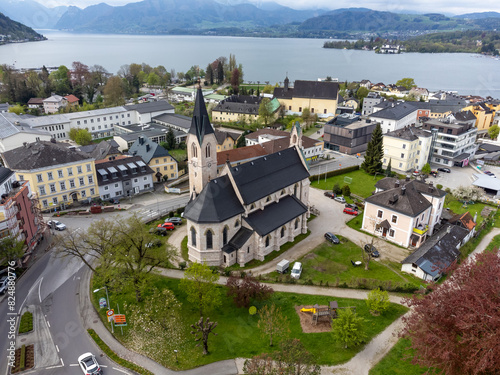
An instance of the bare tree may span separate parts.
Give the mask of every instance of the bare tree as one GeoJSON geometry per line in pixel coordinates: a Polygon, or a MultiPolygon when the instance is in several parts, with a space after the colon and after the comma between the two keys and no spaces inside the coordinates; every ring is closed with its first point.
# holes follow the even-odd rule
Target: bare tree
{"type": "Polygon", "coordinates": [[[273,346],[273,338],[278,338],[286,336],[290,333],[288,319],[274,303],[269,308],[267,305],[262,308],[260,312],[260,318],[258,322],[258,327],[261,331],[263,336],[267,336],[270,341],[270,346],[273,346]]]}
{"type": "MultiPolygon", "coordinates": [[[[203,345],[203,354],[205,355],[209,354],[208,347],[208,340],[210,333],[218,335],[212,331],[217,327],[218,323],[216,322],[210,322],[208,316],[205,322],[203,321],[203,317],[201,317],[197,323],[191,325],[192,330],[191,334],[195,335],[195,342],[201,341],[203,345]]],[[[196,345],[200,346],[201,344],[196,345]]]]}

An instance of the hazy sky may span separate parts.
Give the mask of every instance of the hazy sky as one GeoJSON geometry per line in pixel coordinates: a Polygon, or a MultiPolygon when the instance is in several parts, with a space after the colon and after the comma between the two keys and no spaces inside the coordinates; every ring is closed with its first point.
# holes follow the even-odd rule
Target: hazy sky
{"type": "MultiPolygon", "coordinates": [[[[312,2],[309,0],[273,0],[275,2],[292,8],[299,9],[315,7],[315,8],[332,9],[355,7],[364,7],[376,10],[398,12],[414,11],[420,13],[426,13],[437,12],[449,14],[459,14],[488,11],[493,11],[500,12],[500,1],[496,0],[484,0],[480,2],[480,6],[476,3],[469,0],[392,0],[361,0],[353,4],[353,2],[348,0],[316,0],[312,2]]],[[[72,5],[84,8],[90,5],[96,4],[104,2],[110,5],[123,5],[128,3],[142,1],[140,0],[35,0],[49,7],[61,5],[72,5]]],[[[232,4],[244,1],[238,0],[219,0],[220,3],[232,4]]],[[[254,3],[262,3],[272,1],[272,0],[249,0],[254,3]]]]}

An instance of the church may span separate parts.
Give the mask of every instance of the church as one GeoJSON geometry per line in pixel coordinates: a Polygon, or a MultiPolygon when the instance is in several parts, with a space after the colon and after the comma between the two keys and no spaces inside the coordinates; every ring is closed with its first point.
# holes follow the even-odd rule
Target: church
{"type": "Polygon", "coordinates": [[[186,142],[188,154],[189,181],[191,198],[185,209],[184,217],[187,221],[189,260],[206,264],[210,266],[230,266],[237,263],[241,266],[254,259],[262,260],[273,251],[278,251],[283,244],[294,240],[297,235],[307,232],[307,220],[309,216],[309,173],[307,164],[301,150],[301,130],[298,124],[292,130],[289,147],[272,154],[266,155],[244,164],[233,166],[227,163],[217,176],[216,137],[208,116],[201,89],[198,88],[193,117],[186,142]]]}

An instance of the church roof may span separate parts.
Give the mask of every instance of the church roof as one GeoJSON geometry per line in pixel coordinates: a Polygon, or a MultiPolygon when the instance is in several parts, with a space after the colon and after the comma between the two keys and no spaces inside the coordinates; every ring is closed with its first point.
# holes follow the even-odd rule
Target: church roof
{"type": "Polygon", "coordinates": [[[200,145],[202,144],[205,135],[214,133],[214,130],[210,122],[207,110],[205,104],[201,88],[198,88],[196,97],[195,101],[195,105],[190,129],[189,130],[189,134],[192,134],[196,136],[200,145]]]}
{"type": "Polygon", "coordinates": [[[245,204],[249,204],[302,180],[310,176],[308,169],[304,166],[295,146],[269,155],[261,157],[253,161],[237,166],[231,167],[229,170],[232,176],[245,204]]]}
{"type": "Polygon", "coordinates": [[[250,214],[245,220],[260,236],[264,236],[284,225],[307,211],[307,207],[298,199],[293,194],[281,199],[277,202],[267,205],[263,210],[259,210],[250,214]]]}
{"type": "Polygon", "coordinates": [[[200,194],[188,203],[185,209],[184,217],[189,220],[199,223],[218,223],[235,216],[244,212],[243,207],[237,197],[228,176],[224,175],[208,182],[200,194]]]}

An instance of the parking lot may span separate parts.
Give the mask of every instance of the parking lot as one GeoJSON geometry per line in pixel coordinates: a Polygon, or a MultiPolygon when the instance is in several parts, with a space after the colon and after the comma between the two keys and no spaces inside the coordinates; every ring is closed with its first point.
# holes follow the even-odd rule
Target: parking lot
{"type": "MultiPolygon", "coordinates": [[[[467,186],[471,185],[474,180],[473,175],[483,173],[470,166],[461,168],[459,167],[451,167],[451,173],[439,172],[438,176],[436,177],[429,176],[426,181],[435,183],[433,185],[441,184],[445,188],[455,189],[461,186],[467,186]]],[[[489,167],[485,169],[492,172],[500,178],[500,167],[489,167]]],[[[437,170],[438,166],[433,164],[432,170],[437,170]]]]}

